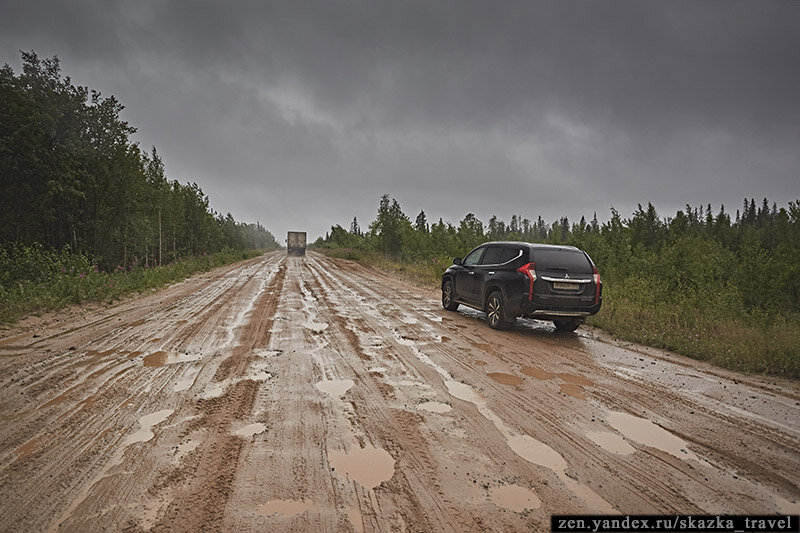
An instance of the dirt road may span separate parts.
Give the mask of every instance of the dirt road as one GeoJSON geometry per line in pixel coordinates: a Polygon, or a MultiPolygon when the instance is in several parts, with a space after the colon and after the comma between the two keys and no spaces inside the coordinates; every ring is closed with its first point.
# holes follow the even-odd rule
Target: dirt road
{"type": "Polygon", "coordinates": [[[800,513],[800,386],[796,383],[738,375],[660,351],[617,343],[586,327],[571,335],[556,334],[548,323],[520,320],[512,331],[491,331],[479,312],[442,310],[437,295],[370,268],[313,254],[301,259],[275,253],[199,276],[164,290],[113,305],[30,318],[0,333],[0,531],[197,530],[264,531],[546,531],[552,513],[800,513]]]}

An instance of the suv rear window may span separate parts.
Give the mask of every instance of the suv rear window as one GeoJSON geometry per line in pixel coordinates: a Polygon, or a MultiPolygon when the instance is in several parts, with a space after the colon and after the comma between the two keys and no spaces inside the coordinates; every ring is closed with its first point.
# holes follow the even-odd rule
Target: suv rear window
{"type": "Polygon", "coordinates": [[[501,263],[501,256],[502,248],[498,246],[492,246],[487,248],[487,250],[482,259],[481,262],[482,265],[493,265],[501,263]]]}
{"type": "Polygon", "coordinates": [[[584,253],[578,250],[560,249],[532,249],[536,270],[558,270],[582,274],[592,274],[592,268],[584,253]]]}
{"type": "Polygon", "coordinates": [[[520,256],[521,248],[517,246],[489,246],[481,261],[481,265],[502,265],[520,256]]]}
{"type": "Polygon", "coordinates": [[[512,260],[517,258],[523,255],[523,251],[521,247],[517,246],[507,246],[502,248],[502,251],[500,259],[500,263],[505,263],[512,260]]]}

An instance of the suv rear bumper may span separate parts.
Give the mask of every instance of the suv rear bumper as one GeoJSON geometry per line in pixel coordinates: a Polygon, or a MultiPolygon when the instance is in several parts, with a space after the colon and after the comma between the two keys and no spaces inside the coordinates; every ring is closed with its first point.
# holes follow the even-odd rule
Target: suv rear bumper
{"type": "Polygon", "coordinates": [[[515,314],[538,319],[549,320],[568,317],[581,318],[596,314],[600,310],[602,303],[602,297],[596,304],[592,298],[589,302],[576,302],[565,305],[560,305],[552,303],[538,302],[535,297],[533,301],[528,300],[527,297],[523,297],[519,302],[518,308],[519,312],[515,314]]]}

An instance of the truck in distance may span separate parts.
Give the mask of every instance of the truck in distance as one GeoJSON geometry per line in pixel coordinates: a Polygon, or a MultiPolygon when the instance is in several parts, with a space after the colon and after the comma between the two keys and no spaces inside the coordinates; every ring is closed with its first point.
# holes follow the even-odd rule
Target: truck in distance
{"type": "Polygon", "coordinates": [[[300,256],[304,256],[306,251],[306,241],[307,237],[306,232],[299,232],[289,231],[287,237],[287,251],[288,255],[300,256]]]}

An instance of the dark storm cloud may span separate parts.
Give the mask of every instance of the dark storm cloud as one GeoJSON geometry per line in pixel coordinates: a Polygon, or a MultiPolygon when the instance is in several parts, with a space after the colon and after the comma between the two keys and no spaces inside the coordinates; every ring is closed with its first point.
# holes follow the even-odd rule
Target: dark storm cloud
{"type": "Polygon", "coordinates": [[[517,211],[530,218],[605,214],[611,204],[626,215],[639,203],[653,202],[667,216],[685,204],[725,203],[734,210],[745,196],[766,196],[783,203],[800,196],[796,186],[800,139],[800,78],[798,66],[800,3],[728,0],[687,2],[466,2],[462,1],[350,2],[131,2],[27,3],[9,7],[0,28],[0,61],[16,64],[19,49],[34,49],[42,56],[57,54],[75,81],[118,96],[128,107],[125,117],[140,130],[141,142],[158,146],[174,179],[197,179],[217,207],[247,221],[259,219],[280,234],[290,225],[304,224],[320,234],[332,223],[348,224],[354,214],[365,224],[372,219],[381,192],[397,196],[412,218],[418,209],[456,222],[469,210],[486,220],[493,212],[504,218],[517,211]],[[312,213],[290,208],[299,195],[316,206],[312,213]]]}
{"type": "Polygon", "coordinates": [[[198,68],[210,66],[267,83],[293,82],[307,89],[316,103],[334,114],[361,115],[380,124],[394,125],[408,121],[428,121],[448,127],[502,126],[519,116],[536,121],[546,110],[557,109],[617,126],[695,122],[719,126],[730,120],[769,129],[766,125],[797,120],[797,8],[778,2],[724,2],[518,2],[497,4],[458,2],[310,2],[230,7],[216,2],[187,4],[165,3],[152,6],[152,37],[141,43],[154,53],[178,54],[186,64],[198,68]]]}

